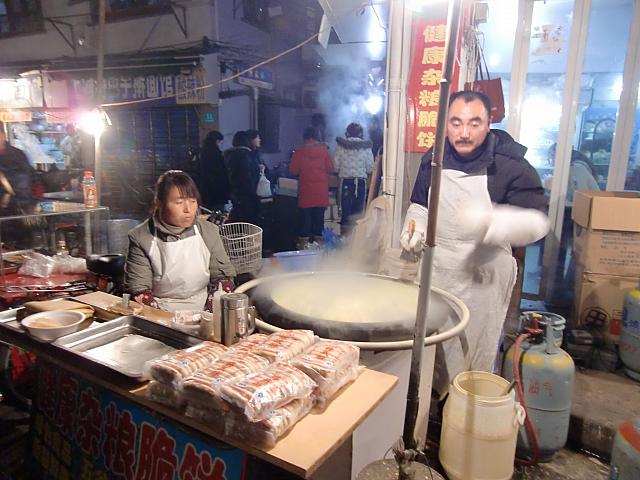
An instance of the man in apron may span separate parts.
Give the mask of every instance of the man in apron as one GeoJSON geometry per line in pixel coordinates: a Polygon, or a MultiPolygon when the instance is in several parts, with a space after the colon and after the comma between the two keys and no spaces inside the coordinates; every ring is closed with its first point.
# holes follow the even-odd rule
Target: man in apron
{"type": "MultiPolygon", "coordinates": [[[[523,158],[527,148],[515,142],[505,131],[490,129],[490,102],[482,93],[464,91],[451,95],[447,122],[447,140],[445,145],[432,284],[454,294],[467,305],[471,313],[470,323],[463,335],[443,343],[437,354],[433,385],[435,390],[442,396],[447,392],[449,383],[458,373],[468,370],[491,371],[496,357],[501,333],[517,272],[516,264],[511,251],[512,247],[524,246],[545,236],[548,230],[547,201],[537,171],[523,158]]],[[[403,249],[417,253],[421,251],[426,230],[432,154],[432,149],[424,155],[415,183],[400,242],[403,249]],[[408,227],[410,220],[415,220],[415,232],[411,236],[408,227]]]]}
{"type": "Polygon", "coordinates": [[[125,269],[125,279],[126,289],[133,294],[136,301],[148,304],[152,302],[165,311],[189,310],[203,310],[207,301],[209,286],[221,280],[235,276],[235,270],[226,254],[217,225],[196,218],[200,202],[200,195],[193,180],[185,172],[174,170],[163,173],[156,185],[155,211],[153,216],[129,232],[129,247],[125,269]]]}

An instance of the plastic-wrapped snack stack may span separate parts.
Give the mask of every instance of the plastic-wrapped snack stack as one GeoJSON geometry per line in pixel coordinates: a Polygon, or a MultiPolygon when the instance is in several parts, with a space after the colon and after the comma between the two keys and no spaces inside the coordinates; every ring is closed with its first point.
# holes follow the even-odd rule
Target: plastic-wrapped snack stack
{"type": "Polygon", "coordinates": [[[287,363],[279,362],[272,365],[265,371],[248,375],[236,381],[225,383],[220,387],[220,394],[222,398],[232,405],[244,412],[249,421],[256,422],[269,418],[275,410],[284,406],[293,400],[310,397],[316,387],[315,382],[300,370],[287,363]]]}
{"type": "Polygon", "coordinates": [[[183,403],[179,394],[183,380],[205,367],[224,355],[229,350],[225,345],[205,341],[193,347],[182,350],[177,350],[156,359],[151,360],[145,364],[144,369],[145,375],[152,380],[146,391],[147,397],[155,401],[176,407],[182,407],[183,403]]]}
{"type": "Polygon", "coordinates": [[[147,398],[159,403],[178,408],[182,408],[184,404],[179,391],[172,385],[163,383],[156,381],[150,381],[145,392],[147,398]]]}
{"type": "Polygon", "coordinates": [[[256,354],[265,357],[271,362],[277,362],[288,361],[300,353],[301,353],[315,342],[316,338],[312,330],[283,330],[272,334],[262,343],[256,346],[252,351],[256,354]]]}
{"type": "Polygon", "coordinates": [[[240,439],[262,445],[271,448],[276,444],[277,440],[290,430],[299,420],[309,413],[314,404],[312,396],[293,400],[280,408],[273,410],[268,418],[259,422],[251,422],[244,418],[235,416],[233,427],[234,435],[240,439]]]}
{"type": "Polygon", "coordinates": [[[264,358],[248,352],[233,352],[219,359],[210,365],[184,380],[182,387],[182,397],[186,405],[186,415],[195,418],[205,421],[215,428],[226,433],[228,429],[223,417],[228,413],[231,415],[234,408],[220,397],[220,388],[224,383],[240,379],[246,375],[262,371],[269,367],[269,362],[264,358]]]}
{"type": "Polygon", "coordinates": [[[294,358],[291,363],[310,377],[317,385],[314,394],[316,403],[320,408],[324,408],[329,400],[346,384],[356,379],[360,372],[359,361],[359,348],[351,344],[338,341],[322,340],[309,347],[306,351],[294,358]]]}

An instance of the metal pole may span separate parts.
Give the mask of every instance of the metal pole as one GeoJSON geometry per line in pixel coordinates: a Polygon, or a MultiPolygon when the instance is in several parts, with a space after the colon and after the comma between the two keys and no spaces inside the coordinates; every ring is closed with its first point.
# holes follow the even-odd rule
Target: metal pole
{"type": "Polygon", "coordinates": [[[258,126],[259,120],[258,121],[259,105],[259,88],[257,87],[253,87],[254,110],[253,127],[256,130],[258,130],[258,126]]]}
{"type": "Polygon", "coordinates": [[[461,0],[452,0],[448,10],[447,29],[448,33],[445,45],[446,56],[444,62],[442,79],[440,85],[440,100],[438,111],[435,141],[432,156],[432,164],[431,183],[428,207],[428,221],[426,239],[424,246],[420,272],[421,276],[414,334],[404,427],[403,438],[406,449],[414,449],[417,443],[414,435],[419,406],[419,391],[424,343],[429,312],[429,306],[433,261],[436,240],[435,236],[439,201],[443,155],[446,133],[446,124],[448,109],[448,103],[456,51],[461,7],[461,0]]]}
{"type": "MultiPolygon", "coordinates": [[[[384,141],[382,186],[384,195],[389,197],[392,211],[395,219],[396,203],[402,204],[402,198],[397,197],[397,192],[402,190],[398,186],[403,178],[398,179],[396,170],[403,147],[400,137],[400,122],[405,121],[401,114],[402,84],[403,36],[405,12],[405,0],[390,0],[389,13],[389,25],[387,59],[387,71],[386,75],[387,81],[384,141]]],[[[394,222],[393,231],[398,230],[400,225],[394,222]]],[[[391,240],[394,244],[398,241],[391,240]]],[[[384,245],[389,248],[392,245],[384,245]]],[[[392,235],[392,239],[396,237],[392,235]]]]}
{"type": "MultiPolygon", "coordinates": [[[[106,0],[99,0],[99,12],[97,42],[97,59],[96,82],[95,107],[99,108],[103,101],[104,81],[104,58],[105,36],[106,6],[106,0]]],[[[96,133],[94,137],[94,174],[96,182],[96,193],[98,206],[101,204],[101,173],[100,134],[96,133]]]]}

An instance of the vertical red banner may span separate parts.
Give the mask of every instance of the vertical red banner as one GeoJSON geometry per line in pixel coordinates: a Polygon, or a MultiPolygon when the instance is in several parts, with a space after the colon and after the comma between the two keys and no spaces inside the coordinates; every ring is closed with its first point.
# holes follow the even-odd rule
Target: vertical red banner
{"type": "MultiPolygon", "coordinates": [[[[427,21],[419,20],[413,22],[412,35],[414,42],[414,47],[408,87],[407,102],[407,121],[405,139],[405,151],[414,152],[425,152],[432,147],[435,141],[438,107],[440,100],[440,81],[442,76],[444,60],[446,55],[445,46],[447,32],[445,20],[427,21]]],[[[456,91],[459,68],[454,64],[454,74],[452,80],[452,91],[456,91]]]]}

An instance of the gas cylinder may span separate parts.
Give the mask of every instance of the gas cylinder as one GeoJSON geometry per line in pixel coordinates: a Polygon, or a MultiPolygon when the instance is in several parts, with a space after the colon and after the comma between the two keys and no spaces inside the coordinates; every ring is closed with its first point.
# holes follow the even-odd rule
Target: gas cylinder
{"type": "Polygon", "coordinates": [[[620,358],[624,365],[625,373],[630,377],[640,382],[640,290],[633,289],[626,293],[623,313],[622,328],[620,336],[619,351],[620,358]]]}
{"type": "Polygon", "coordinates": [[[623,422],[618,429],[614,441],[611,458],[610,467],[610,480],[636,480],[640,478],[640,417],[623,422]]]}
{"type": "MultiPolygon", "coordinates": [[[[565,445],[568,433],[575,369],[572,358],[557,345],[558,324],[555,314],[553,318],[542,319],[543,329],[537,329],[537,322],[533,321],[529,337],[522,342],[520,355],[520,374],[526,407],[538,440],[539,460],[544,461],[550,460],[555,452],[565,445]]],[[[519,456],[531,458],[533,453],[525,428],[519,427],[517,449],[519,456]]],[[[513,361],[516,343],[509,350],[505,356],[503,371],[503,377],[510,381],[514,378],[513,361]]],[[[544,318],[544,314],[534,314],[534,319],[540,315],[544,318]]]]}

